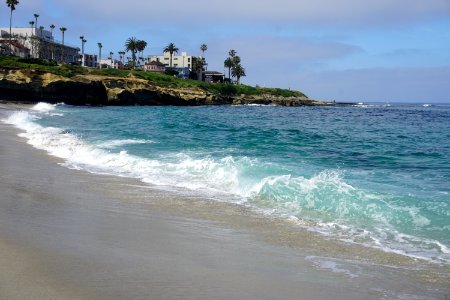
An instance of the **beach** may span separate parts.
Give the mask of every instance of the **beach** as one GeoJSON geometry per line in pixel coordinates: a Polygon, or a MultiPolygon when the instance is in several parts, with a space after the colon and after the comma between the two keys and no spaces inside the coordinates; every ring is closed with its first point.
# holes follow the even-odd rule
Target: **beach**
{"type": "MultiPolygon", "coordinates": [[[[357,245],[348,245],[320,238],[316,233],[298,230],[281,220],[270,220],[253,214],[244,207],[170,192],[144,184],[137,179],[95,174],[62,166],[63,161],[27,144],[25,139],[17,136],[20,130],[0,122],[0,299],[448,299],[449,266],[420,261],[412,265],[413,259],[357,245]]],[[[0,118],[17,106],[1,105],[0,118]]]]}

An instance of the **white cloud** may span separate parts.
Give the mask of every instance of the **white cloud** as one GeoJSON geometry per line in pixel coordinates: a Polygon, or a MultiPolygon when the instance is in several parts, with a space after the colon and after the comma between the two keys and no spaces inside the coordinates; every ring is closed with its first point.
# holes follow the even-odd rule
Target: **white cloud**
{"type": "Polygon", "coordinates": [[[255,0],[251,1],[233,0],[224,1],[204,0],[195,0],[187,2],[183,0],[152,1],[144,0],[129,0],[125,2],[120,1],[100,0],[95,1],[87,0],[53,0],[48,2],[53,6],[65,7],[68,15],[80,17],[98,18],[118,26],[125,22],[138,22],[143,25],[147,22],[153,24],[158,22],[161,27],[168,26],[175,23],[190,26],[208,26],[220,24],[223,26],[240,24],[278,22],[285,24],[315,24],[336,25],[357,24],[368,25],[405,22],[432,17],[450,17],[450,0],[364,0],[317,0],[313,1],[307,0],[255,0]]]}

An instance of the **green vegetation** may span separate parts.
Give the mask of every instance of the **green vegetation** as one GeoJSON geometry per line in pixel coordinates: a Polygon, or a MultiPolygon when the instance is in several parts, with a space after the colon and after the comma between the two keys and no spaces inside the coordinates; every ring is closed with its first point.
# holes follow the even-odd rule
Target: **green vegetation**
{"type": "Polygon", "coordinates": [[[236,82],[239,86],[240,84],[240,78],[246,76],[245,69],[242,67],[241,62],[241,58],[235,54],[237,54],[238,53],[234,50],[232,48],[229,52],[229,56],[224,62],[224,67],[228,68],[229,76],[228,80],[229,79],[231,82],[230,72],[231,70],[231,76],[235,77],[237,79],[236,82]]]}
{"type": "MultiPolygon", "coordinates": [[[[135,68],[136,64],[136,56],[139,52],[143,52],[147,45],[147,42],[143,41],[144,40],[139,40],[134,37],[130,37],[126,42],[125,45],[125,49],[127,52],[130,51],[132,55],[132,65],[133,69],[135,68]]],[[[121,53],[125,54],[124,52],[121,53]]]]}
{"type": "Polygon", "coordinates": [[[93,70],[89,74],[120,77],[126,77],[131,73],[136,77],[147,80],[155,84],[168,87],[179,88],[199,88],[210,93],[218,95],[225,95],[229,96],[242,95],[250,96],[251,95],[269,95],[285,97],[304,97],[305,95],[298,91],[293,91],[285,89],[273,88],[263,88],[244,85],[234,85],[226,83],[209,83],[196,80],[185,79],[181,79],[171,76],[163,74],[150,72],[146,72],[139,70],[132,70],[101,69],[103,70],[93,70]]]}
{"type": "Polygon", "coordinates": [[[0,56],[0,69],[31,69],[63,76],[66,77],[71,77],[75,75],[87,74],[117,77],[126,77],[132,74],[138,78],[144,79],[150,82],[164,87],[183,88],[198,88],[213,94],[230,96],[243,95],[249,96],[258,95],[269,95],[285,97],[302,97],[305,95],[301,92],[275,88],[263,88],[244,85],[234,85],[227,83],[209,83],[196,80],[182,79],[160,73],[146,72],[139,70],[96,69],[90,68],[84,68],[79,66],[63,65],[57,65],[53,62],[37,59],[22,59],[10,56],[0,56]]]}
{"type": "Polygon", "coordinates": [[[172,43],[171,43],[166,47],[165,47],[163,51],[165,52],[169,52],[170,56],[170,67],[174,66],[173,65],[172,62],[172,58],[174,53],[178,53],[179,49],[180,48],[178,48],[172,43]]]}
{"type": "Polygon", "coordinates": [[[45,60],[37,59],[21,59],[17,57],[9,56],[0,56],[0,68],[7,69],[30,69],[54,74],[66,77],[71,77],[75,75],[82,74],[86,74],[87,72],[86,68],[78,66],[67,65],[67,64],[59,66],[54,62],[50,62],[45,60]]]}

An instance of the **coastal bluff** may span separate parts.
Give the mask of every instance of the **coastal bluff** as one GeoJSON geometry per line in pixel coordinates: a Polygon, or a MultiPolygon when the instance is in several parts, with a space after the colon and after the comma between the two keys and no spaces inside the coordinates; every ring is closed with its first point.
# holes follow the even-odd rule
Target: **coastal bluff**
{"type": "Polygon", "coordinates": [[[0,69],[0,100],[28,103],[33,103],[43,101],[51,103],[58,103],[63,102],[70,105],[94,105],[98,106],[109,105],[116,106],[139,105],[155,105],[162,106],[166,105],[181,106],[254,104],[288,106],[330,106],[336,103],[312,100],[305,96],[299,97],[287,97],[267,94],[257,95],[231,95],[216,93],[211,93],[200,88],[194,87],[189,88],[165,86],[150,80],[139,78],[131,73],[124,77],[87,74],[74,75],[70,78],[38,70],[28,69],[13,70],[9,69],[0,69]]]}

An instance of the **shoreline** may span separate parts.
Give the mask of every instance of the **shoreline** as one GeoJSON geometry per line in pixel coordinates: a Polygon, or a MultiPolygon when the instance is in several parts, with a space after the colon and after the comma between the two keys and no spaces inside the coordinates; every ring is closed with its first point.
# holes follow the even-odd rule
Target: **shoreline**
{"type": "Polygon", "coordinates": [[[18,130],[0,122],[0,161],[2,168],[0,185],[0,250],[6,259],[0,261],[0,268],[11,270],[0,278],[1,285],[6,287],[6,295],[0,290],[0,298],[18,299],[48,285],[47,289],[36,293],[44,299],[57,292],[69,299],[90,299],[143,298],[172,299],[176,298],[267,299],[314,299],[374,299],[416,295],[423,297],[430,295],[436,299],[443,299],[449,292],[445,284],[449,277],[448,266],[441,267],[423,262],[411,269],[412,259],[372,249],[330,241],[313,233],[301,230],[282,220],[272,220],[258,216],[244,207],[185,196],[151,188],[137,180],[71,170],[58,165],[60,160],[30,146],[17,136],[18,130]],[[11,264],[11,260],[31,262],[32,270],[11,264]],[[13,295],[20,281],[20,294],[13,295]],[[37,277],[40,285],[31,284],[37,277]]]}

